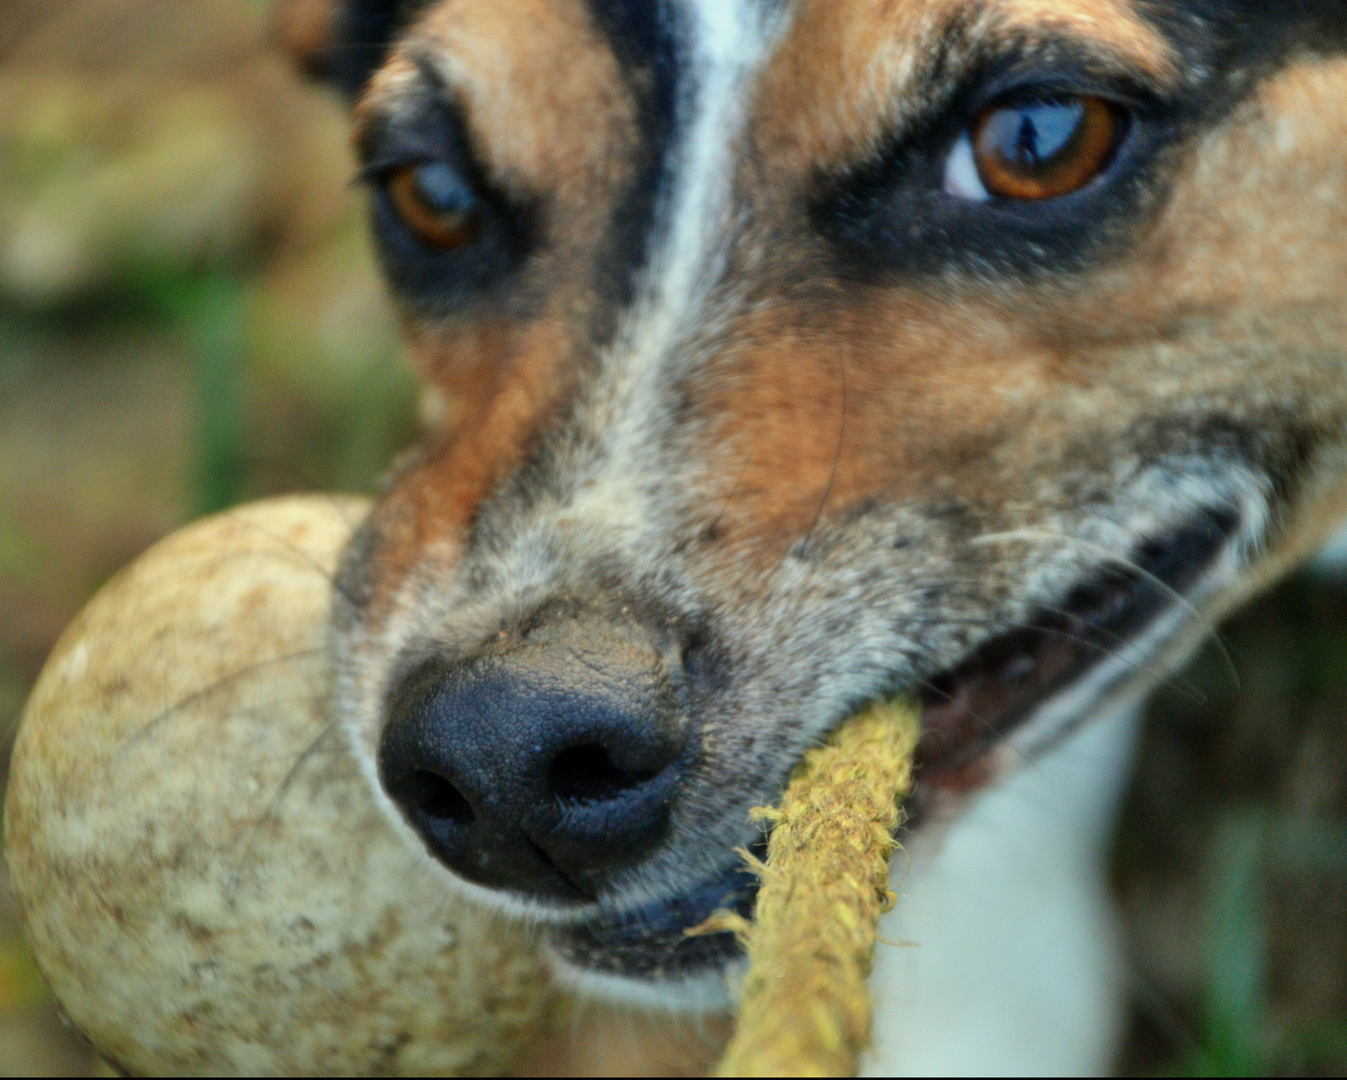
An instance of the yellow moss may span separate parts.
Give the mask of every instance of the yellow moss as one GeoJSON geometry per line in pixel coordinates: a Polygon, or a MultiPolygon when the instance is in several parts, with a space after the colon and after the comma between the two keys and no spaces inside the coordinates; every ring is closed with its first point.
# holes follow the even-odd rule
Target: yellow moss
{"type": "Polygon", "coordinates": [[[894,904],[887,869],[901,812],[898,805],[910,786],[911,760],[920,729],[917,708],[900,702],[876,704],[849,720],[826,746],[810,751],[796,769],[778,807],[754,810],[754,817],[772,824],[766,865],[756,867],[762,878],[753,924],[721,917],[715,929],[732,929],[747,941],[749,964],[735,1033],[718,1069],[718,1076],[854,1076],[860,1054],[870,1041],[871,1007],[866,984],[876,943],[878,918],[894,904]]]}

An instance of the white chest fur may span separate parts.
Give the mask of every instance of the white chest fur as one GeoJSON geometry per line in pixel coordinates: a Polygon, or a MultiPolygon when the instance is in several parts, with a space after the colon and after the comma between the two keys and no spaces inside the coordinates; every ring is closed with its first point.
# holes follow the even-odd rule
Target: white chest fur
{"type": "Polygon", "coordinates": [[[1108,1071],[1120,1036],[1124,986],[1119,937],[1103,874],[1108,841],[1135,747],[1140,708],[1129,704],[1095,720],[1037,763],[984,794],[945,834],[895,861],[895,887],[901,900],[881,924],[881,944],[871,982],[875,1003],[875,1044],[864,1075],[1090,1075],[1108,1071]]]}

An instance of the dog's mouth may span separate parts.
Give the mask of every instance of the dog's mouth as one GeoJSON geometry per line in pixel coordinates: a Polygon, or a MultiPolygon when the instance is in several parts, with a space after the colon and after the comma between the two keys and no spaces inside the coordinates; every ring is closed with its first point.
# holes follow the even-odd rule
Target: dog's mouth
{"type": "Polygon", "coordinates": [[[1110,660],[1115,660],[1113,677],[1097,690],[1099,694],[1134,677],[1146,658],[1137,643],[1164,613],[1186,602],[1185,595],[1212,564],[1238,526],[1239,517],[1230,510],[1210,510],[1193,519],[1183,527],[1140,545],[1129,560],[1106,566],[1072,589],[1059,605],[1042,608],[1027,624],[992,637],[956,666],[926,681],[917,691],[922,704],[923,737],[916,756],[922,788],[962,791],[978,787],[987,780],[981,768],[989,752],[1061,691],[1110,660]]]}
{"type": "MultiPolygon", "coordinates": [[[[1044,608],[1031,620],[986,641],[962,661],[916,688],[923,706],[923,737],[917,753],[916,791],[909,803],[908,828],[918,821],[934,795],[967,792],[988,782],[987,754],[1039,711],[1046,702],[1113,657],[1122,661],[1100,692],[1129,679],[1138,661],[1125,653],[1166,612],[1173,608],[1214,562],[1239,523],[1236,513],[1210,510],[1179,529],[1139,546],[1130,560],[1105,567],[1068,592],[1060,604],[1044,608]]],[[[686,933],[720,908],[751,916],[757,879],[728,851],[726,870],[672,898],[584,924],[552,928],[552,948],[566,962],[585,971],[653,982],[681,982],[721,969],[741,955],[736,937],[726,932],[690,936],[686,933]]],[[[766,848],[764,838],[753,847],[760,857],[766,848]]]]}

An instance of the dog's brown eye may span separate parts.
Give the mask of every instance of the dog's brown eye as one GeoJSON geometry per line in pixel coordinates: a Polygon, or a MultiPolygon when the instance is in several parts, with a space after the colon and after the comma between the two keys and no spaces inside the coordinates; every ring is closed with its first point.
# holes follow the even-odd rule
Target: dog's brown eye
{"type": "Polygon", "coordinates": [[[440,251],[448,251],[470,242],[477,234],[482,223],[478,199],[456,171],[443,163],[431,162],[401,167],[389,175],[386,184],[393,208],[412,233],[426,245],[440,251]]]}
{"type": "Polygon", "coordinates": [[[989,197],[1023,200],[1044,200],[1066,195],[1085,186],[1108,166],[1126,128],[1127,113],[1108,101],[1093,96],[1065,96],[991,105],[980,113],[969,130],[973,161],[978,179],[989,197]]]}

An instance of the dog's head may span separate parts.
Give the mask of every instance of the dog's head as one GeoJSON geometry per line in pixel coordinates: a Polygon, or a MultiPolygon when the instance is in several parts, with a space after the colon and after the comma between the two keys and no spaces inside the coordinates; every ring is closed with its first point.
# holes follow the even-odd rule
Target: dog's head
{"type": "Polygon", "coordinates": [[[553,926],[554,949],[578,971],[690,987],[735,956],[727,935],[688,939],[682,930],[750,896],[734,850],[757,839],[747,811],[773,799],[800,753],[869,698],[912,691],[927,704],[915,811],[926,818],[1052,742],[1103,702],[1153,682],[1220,612],[1304,552],[1341,513],[1347,377],[1347,5],[1335,0],[467,0],[291,0],[290,38],[350,94],[378,247],[418,365],[453,413],[394,477],[345,557],[335,625],[341,712],[387,803],[456,878],[553,926]]]}

